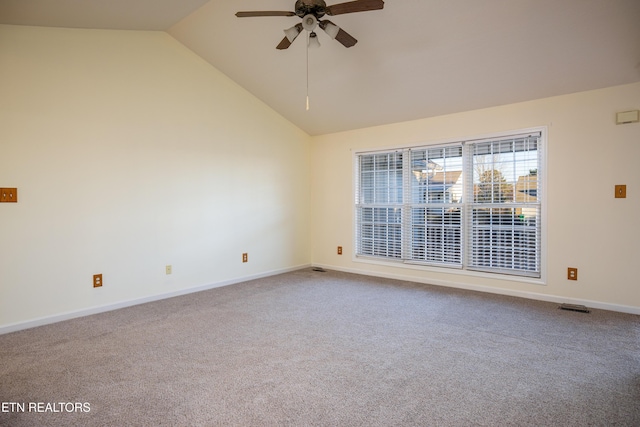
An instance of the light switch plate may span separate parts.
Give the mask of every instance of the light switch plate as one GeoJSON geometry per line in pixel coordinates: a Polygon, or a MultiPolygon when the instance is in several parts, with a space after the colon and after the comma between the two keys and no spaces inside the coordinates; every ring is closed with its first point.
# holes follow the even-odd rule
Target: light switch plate
{"type": "Polygon", "coordinates": [[[18,200],[17,195],[17,188],[0,188],[0,202],[3,203],[17,203],[18,200]]]}
{"type": "Polygon", "coordinates": [[[615,198],[626,198],[626,185],[616,185],[615,188],[615,198]]]}

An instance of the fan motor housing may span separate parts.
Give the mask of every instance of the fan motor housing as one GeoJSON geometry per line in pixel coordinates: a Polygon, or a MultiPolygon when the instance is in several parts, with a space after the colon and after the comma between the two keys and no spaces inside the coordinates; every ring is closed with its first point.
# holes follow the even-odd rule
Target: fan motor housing
{"type": "Polygon", "coordinates": [[[302,18],[303,17],[310,14],[314,15],[316,18],[320,18],[326,14],[326,4],[324,0],[297,0],[295,6],[295,11],[296,15],[302,18]]]}

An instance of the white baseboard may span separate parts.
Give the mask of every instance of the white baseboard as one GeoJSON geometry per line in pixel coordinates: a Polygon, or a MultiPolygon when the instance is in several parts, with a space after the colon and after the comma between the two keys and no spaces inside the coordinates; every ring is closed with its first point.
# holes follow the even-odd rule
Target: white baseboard
{"type": "Polygon", "coordinates": [[[0,327],[0,335],[50,324],[72,319],[115,310],[146,303],[193,293],[253,280],[277,275],[311,267],[311,264],[299,266],[260,273],[253,275],[214,283],[146,297],[100,306],[53,315],[7,325],[0,327]]]}
{"type": "Polygon", "coordinates": [[[518,297],[528,299],[565,304],[563,303],[583,305],[590,308],[633,314],[640,315],[640,307],[622,305],[596,301],[550,295],[541,293],[514,290],[462,283],[452,281],[436,280],[405,275],[374,272],[364,270],[338,267],[331,265],[314,264],[313,267],[320,267],[328,270],[332,270],[362,275],[386,278],[446,287],[476,291],[518,297]]]}
{"type": "MultiPolygon", "coordinates": [[[[313,265],[308,264],[289,268],[269,271],[253,275],[180,290],[127,301],[68,312],[7,325],[0,327],[0,335],[77,318],[160,300],[244,282],[299,270],[311,267],[313,265]]],[[[470,290],[557,303],[579,304],[591,308],[640,315],[640,307],[630,306],[587,300],[563,297],[538,293],[505,289],[440,280],[424,279],[412,276],[374,272],[357,269],[343,268],[331,265],[313,264],[314,267],[321,267],[326,269],[362,275],[386,278],[446,287],[470,290]]]]}

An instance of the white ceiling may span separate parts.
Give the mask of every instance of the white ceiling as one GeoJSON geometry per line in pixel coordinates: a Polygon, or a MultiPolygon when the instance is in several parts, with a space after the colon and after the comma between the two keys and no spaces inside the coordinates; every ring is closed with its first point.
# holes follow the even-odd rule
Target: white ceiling
{"type": "MultiPolygon", "coordinates": [[[[294,0],[17,0],[0,0],[0,23],[30,25],[143,30],[164,30],[309,134],[316,135],[459,112],[640,81],[640,0],[386,0],[384,10],[335,16],[330,19],[359,40],[357,45],[348,49],[318,30],[321,48],[309,52],[309,78],[310,110],[305,109],[307,77],[305,34],[301,35],[288,50],[280,51],[274,48],[284,36],[283,30],[301,21],[298,17],[235,18],[234,12],[254,10],[294,10],[294,0]]],[[[329,6],[342,1],[328,1],[329,6]]]]}
{"type": "Polygon", "coordinates": [[[207,2],[209,0],[0,0],[0,24],[8,24],[57,27],[130,30],[165,30],[207,2]]]}

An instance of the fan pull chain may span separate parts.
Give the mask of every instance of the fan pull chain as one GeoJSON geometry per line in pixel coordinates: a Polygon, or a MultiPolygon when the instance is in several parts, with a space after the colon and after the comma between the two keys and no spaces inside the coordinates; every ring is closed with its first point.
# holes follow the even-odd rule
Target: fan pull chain
{"type": "Polygon", "coordinates": [[[307,65],[306,76],[306,111],[309,111],[310,107],[309,102],[309,48],[310,34],[311,33],[307,32],[307,38],[306,57],[307,65]]]}

